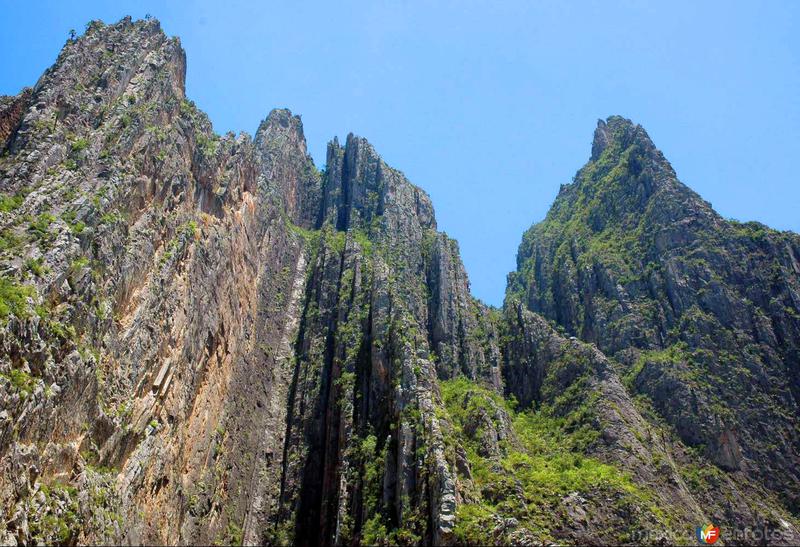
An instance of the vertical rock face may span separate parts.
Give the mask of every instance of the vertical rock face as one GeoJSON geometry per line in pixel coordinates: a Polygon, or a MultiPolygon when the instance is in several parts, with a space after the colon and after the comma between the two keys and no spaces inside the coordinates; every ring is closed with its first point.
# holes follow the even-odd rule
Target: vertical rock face
{"type": "Polygon", "coordinates": [[[306,228],[317,228],[321,198],[321,178],[306,150],[306,143],[300,118],[291,114],[287,109],[272,111],[260,125],[255,135],[255,145],[261,161],[261,174],[264,186],[279,200],[285,203],[287,215],[294,224],[306,228]]]}
{"type": "Polygon", "coordinates": [[[431,200],[357,136],[329,143],[325,170],[318,171],[308,154],[300,118],[285,110],[272,110],[254,135],[215,135],[207,118],[184,96],[185,56],[177,39],[165,37],[156,20],[91,23],[82,37],[68,41],[56,62],[32,89],[0,100],[0,489],[2,543],[130,543],[402,544],[683,541],[685,524],[711,520],[727,526],[780,528],[774,542],[797,543],[796,441],[798,244],[796,236],[724,221],[678,181],[642,129],[616,117],[600,124],[588,166],[562,191],[547,220],[526,233],[504,310],[489,308],[472,297],[456,242],[437,230],[431,200]],[[783,485],[772,474],[785,466],[783,485]]]}
{"type": "Polygon", "coordinates": [[[796,234],[778,232],[756,223],[724,221],[710,206],[677,180],[675,173],[641,127],[617,116],[597,124],[591,160],[561,192],[546,219],[526,232],[518,256],[518,271],[512,275],[508,299],[520,299],[528,308],[554,320],[568,332],[592,343],[618,361],[635,394],[643,394],[686,444],[699,448],[719,467],[768,485],[790,510],[797,511],[800,474],[800,439],[797,432],[800,317],[797,313],[800,277],[796,259],[800,240],[796,234]]]}
{"type": "Polygon", "coordinates": [[[156,21],[134,22],[127,19],[113,26],[92,23],[83,37],[70,43],[35,88],[2,103],[3,268],[2,463],[0,494],[7,509],[6,541],[240,542],[346,543],[364,535],[403,530],[409,541],[443,541],[452,534],[456,488],[438,423],[437,369],[499,376],[497,346],[485,350],[466,338],[478,328],[475,314],[487,312],[471,298],[460,258],[450,252],[451,241],[437,233],[430,198],[382,161],[366,140],[350,135],[344,148],[330,144],[328,168],[321,175],[308,157],[300,119],[285,110],[273,111],[259,127],[254,142],[247,135],[218,137],[184,94],[185,58],[177,40],[165,38],[156,21]],[[426,288],[429,274],[440,285],[434,298],[426,288]],[[436,360],[430,348],[433,338],[437,348],[453,347],[436,360]],[[88,494],[94,503],[77,503],[88,494]]]}
{"type": "Polygon", "coordinates": [[[462,371],[499,383],[497,341],[482,340],[478,320],[488,312],[470,296],[463,267],[451,240],[435,231],[435,220],[429,197],[382,161],[366,140],[349,135],[344,149],[335,141],[328,147],[328,162],[322,183],[323,194],[316,231],[307,234],[311,257],[304,310],[296,348],[297,365],[289,399],[290,409],[278,530],[287,535],[267,538],[276,541],[292,537],[296,543],[350,543],[360,537],[378,539],[389,529],[405,541],[442,542],[451,537],[455,507],[455,480],[444,454],[437,407],[436,378],[462,371]]]}
{"type": "MultiPolygon", "coordinates": [[[[115,26],[91,25],[83,38],[67,44],[57,62],[34,88],[27,111],[8,142],[0,173],[5,196],[3,220],[4,305],[3,354],[3,469],[0,490],[10,520],[6,533],[18,540],[167,543],[238,538],[245,509],[250,504],[255,466],[265,467],[261,498],[267,507],[280,489],[271,465],[278,465],[282,436],[264,441],[285,427],[285,405],[291,373],[290,326],[297,307],[290,297],[297,278],[304,279],[303,244],[286,226],[291,203],[273,199],[261,166],[297,151],[291,140],[263,134],[258,150],[247,136],[215,136],[206,117],[184,98],[184,54],[176,40],[164,37],[156,22],[123,21],[115,26]],[[94,503],[74,503],[88,495],[94,503]]],[[[289,167],[268,180],[278,186],[291,183],[289,167]]],[[[308,161],[300,154],[292,165],[308,161]]]]}
{"type": "Polygon", "coordinates": [[[27,88],[18,95],[13,97],[4,96],[0,97],[0,150],[4,150],[11,136],[15,134],[29,105],[32,94],[32,90],[27,88]]]}

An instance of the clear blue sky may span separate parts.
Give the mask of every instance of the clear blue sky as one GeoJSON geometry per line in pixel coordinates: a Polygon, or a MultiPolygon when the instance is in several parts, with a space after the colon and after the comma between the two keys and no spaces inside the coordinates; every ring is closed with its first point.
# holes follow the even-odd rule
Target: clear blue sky
{"type": "Polygon", "coordinates": [[[242,2],[24,2],[1,0],[0,5],[0,94],[12,94],[33,83],[54,60],[71,27],[81,31],[90,18],[113,22],[128,14],[141,19],[147,12],[160,19],[167,34],[180,36],[188,57],[187,92],[209,114],[218,132],[243,130],[252,133],[272,107],[286,107],[302,115],[310,150],[318,165],[324,162],[326,141],[351,132],[367,137],[386,160],[431,194],[441,229],[458,239],[476,296],[499,305],[523,230],[544,216],[561,183],[568,182],[589,156],[596,119],[618,113],[642,124],[673,164],[681,178],[727,217],[761,221],[776,228],[800,231],[800,1],[732,2],[574,2],[412,2],[408,1],[242,2]]]}

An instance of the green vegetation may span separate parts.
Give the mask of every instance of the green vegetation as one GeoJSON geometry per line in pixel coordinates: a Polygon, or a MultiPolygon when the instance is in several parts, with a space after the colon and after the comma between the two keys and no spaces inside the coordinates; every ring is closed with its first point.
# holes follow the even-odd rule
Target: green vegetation
{"type": "Polygon", "coordinates": [[[360,440],[356,439],[352,450],[355,460],[361,464],[363,471],[361,476],[363,487],[363,500],[366,519],[361,529],[362,544],[371,545],[394,543],[389,541],[391,535],[387,529],[385,516],[381,511],[381,500],[383,479],[388,447],[388,443],[384,443],[382,448],[378,448],[378,441],[375,435],[371,434],[360,440]]]}
{"type": "Polygon", "coordinates": [[[110,211],[112,212],[107,212],[103,214],[100,218],[101,224],[108,224],[113,225],[123,221],[124,219],[123,215],[118,211],[110,211]]]}
{"type": "Polygon", "coordinates": [[[28,193],[27,189],[23,189],[13,194],[15,195],[0,194],[0,212],[8,213],[18,209],[23,203],[28,193]]]}
{"type": "Polygon", "coordinates": [[[150,125],[145,128],[145,131],[149,134],[153,135],[157,140],[162,141],[166,138],[166,130],[162,127],[154,125],[150,125]]]}
{"type": "Polygon", "coordinates": [[[215,156],[219,146],[219,139],[214,135],[209,136],[198,131],[195,135],[197,146],[200,151],[204,156],[209,157],[215,156]]]}
{"type": "Polygon", "coordinates": [[[89,479],[88,489],[88,504],[86,508],[88,515],[85,528],[92,530],[96,533],[105,538],[105,543],[113,544],[119,531],[123,529],[123,519],[119,511],[120,507],[120,501],[115,490],[116,477],[118,470],[113,468],[93,466],[87,463],[86,470],[89,479]]]}
{"type": "Polygon", "coordinates": [[[74,234],[78,234],[82,232],[85,228],[85,224],[81,221],[76,219],[77,215],[76,211],[72,210],[69,210],[61,214],[61,219],[69,226],[71,230],[74,234]]]}
{"type": "Polygon", "coordinates": [[[232,520],[228,520],[227,526],[225,532],[225,536],[223,540],[218,543],[221,545],[230,545],[237,546],[243,544],[243,529],[232,520]]]}
{"type": "Polygon", "coordinates": [[[186,249],[190,239],[196,236],[198,228],[196,221],[191,220],[176,228],[175,234],[165,246],[164,251],[159,259],[159,265],[162,266],[172,259],[175,256],[181,253],[186,249]]]}
{"type": "MultiPolygon", "coordinates": [[[[64,323],[50,318],[45,314],[41,314],[45,324],[51,333],[62,340],[70,340],[75,341],[77,338],[77,334],[74,326],[70,324],[64,323]]],[[[42,308],[40,307],[37,312],[41,313],[42,308]]]]}
{"type": "MultiPolygon", "coordinates": [[[[577,271],[587,271],[598,264],[614,280],[624,285],[646,279],[657,265],[648,263],[646,249],[650,248],[655,236],[649,229],[658,200],[647,201],[643,187],[647,185],[646,174],[641,169],[646,153],[641,144],[634,141],[625,148],[620,143],[627,139],[619,138],[611,141],[600,157],[586,165],[576,176],[573,184],[563,188],[544,221],[530,228],[524,235],[520,250],[520,270],[511,276],[508,293],[520,296],[543,265],[552,272],[545,282],[549,284],[555,280],[574,277],[577,271]]],[[[577,309],[574,317],[582,317],[583,309],[577,309]]],[[[552,287],[541,287],[549,291],[552,287]]]]}
{"type": "Polygon", "coordinates": [[[88,258],[84,256],[82,256],[73,260],[70,266],[70,273],[74,274],[82,270],[89,265],[90,262],[88,258]]]}
{"type": "MultiPolygon", "coordinates": [[[[683,479],[692,491],[702,491],[711,488],[715,489],[721,486],[726,480],[725,473],[715,466],[707,463],[699,464],[692,462],[687,463],[687,464],[680,466],[679,470],[683,479]]],[[[697,461],[703,461],[703,458],[697,458],[697,461]]]]}
{"type": "MultiPolygon", "coordinates": [[[[652,506],[650,494],[635,485],[629,476],[617,468],[585,455],[578,449],[587,443],[568,418],[556,416],[547,408],[517,412],[513,401],[506,400],[493,391],[463,378],[441,383],[443,401],[454,431],[447,441],[449,445],[460,444],[466,451],[474,486],[471,496],[477,501],[459,505],[455,533],[460,543],[494,544],[498,539],[491,534],[495,526],[493,515],[515,518],[541,541],[548,542],[556,540],[554,527],[561,525],[552,516],[560,514],[562,501],[568,494],[577,493],[599,507],[609,498],[615,499],[613,506],[603,510],[643,513],[655,522],[660,517],[658,509],[652,506]],[[510,418],[512,437],[501,440],[496,454],[482,441],[485,421],[475,421],[478,416],[490,417],[494,429],[503,430],[503,413],[510,418]]],[[[617,541],[627,541],[637,522],[625,522],[630,528],[617,530],[617,535],[606,539],[617,541]]]]}
{"type": "Polygon", "coordinates": [[[29,513],[28,517],[31,535],[37,544],[71,544],[75,542],[79,533],[82,521],[76,488],[59,482],[48,484],[41,484],[41,490],[45,499],[44,505],[35,513],[29,513]]]}
{"type": "Polygon", "coordinates": [[[28,229],[37,239],[44,240],[49,239],[51,234],[49,232],[50,226],[56,219],[51,213],[41,213],[36,219],[30,222],[28,229]]]}
{"type": "Polygon", "coordinates": [[[0,320],[5,320],[11,315],[22,318],[30,316],[30,310],[28,303],[28,299],[34,298],[36,294],[34,287],[27,285],[21,285],[6,276],[0,276],[0,320]]]}
{"type": "Polygon", "coordinates": [[[320,230],[308,230],[293,223],[286,217],[285,222],[289,230],[303,239],[307,247],[311,249],[316,248],[320,238],[320,230]]]}
{"type": "Polygon", "coordinates": [[[752,221],[743,223],[735,220],[730,220],[728,226],[731,235],[736,238],[757,243],[762,241],[771,235],[776,235],[776,232],[768,227],[758,222],[752,221]]]}
{"type": "Polygon", "coordinates": [[[328,223],[318,230],[310,230],[297,225],[293,223],[287,218],[284,219],[287,227],[290,231],[303,239],[306,246],[314,255],[319,248],[320,243],[323,243],[324,247],[339,254],[343,253],[346,247],[348,236],[357,245],[365,256],[370,257],[373,255],[375,247],[373,241],[371,241],[367,232],[361,229],[352,229],[347,232],[336,230],[328,223]]]}
{"type": "Polygon", "coordinates": [[[69,225],[71,230],[73,234],[77,235],[82,233],[85,230],[86,226],[84,222],[80,220],[78,220],[69,225]]]}
{"type": "Polygon", "coordinates": [[[183,227],[183,233],[190,237],[194,237],[198,231],[198,223],[194,220],[189,220],[183,227]]]}
{"type": "Polygon", "coordinates": [[[32,274],[37,277],[42,277],[48,270],[44,264],[42,258],[39,258],[26,260],[25,265],[25,269],[32,274]]]}
{"type": "Polygon", "coordinates": [[[365,255],[370,256],[373,254],[373,244],[368,235],[364,230],[356,229],[352,231],[354,241],[357,243],[364,253],[365,255]]]}
{"type": "Polygon", "coordinates": [[[23,242],[16,234],[13,230],[8,228],[3,228],[5,229],[0,230],[0,251],[13,251],[19,248],[19,247],[23,242]]]}
{"type": "Polygon", "coordinates": [[[73,153],[78,153],[86,149],[89,145],[89,141],[85,138],[78,138],[71,142],[71,149],[73,153]]]}
{"type": "Polygon", "coordinates": [[[623,378],[624,382],[629,389],[633,389],[636,379],[644,367],[646,363],[653,363],[671,365],[679,365],[690,361],[688,347],[685,342],[679,342],[663,350],[653,350],[642,352],[633,367],[627,372],[623,378]]]}
{"type": "Polygon", "coordinates": [[[196,109],[195,104],[190,100],[183,98],[180,105],[180,110],[181,114],[191,118],[195,115],[196,109]]]}
{"type": "Polygon", "coordinates": [[[12,369],[7,373],[0,373],[0,377],[2,377],[9,381],[14,390],[19,393],[23,399],[27,398],[34,390],[38,379],[19,369],[12,369]]]}
{"type": "Polygon", "coordinates": [[[325,247],[336,253],[340,254],[344,252],[346,244],[346,232],[335,230],[330,225],[325,225],[321,231],[325,247]]]}

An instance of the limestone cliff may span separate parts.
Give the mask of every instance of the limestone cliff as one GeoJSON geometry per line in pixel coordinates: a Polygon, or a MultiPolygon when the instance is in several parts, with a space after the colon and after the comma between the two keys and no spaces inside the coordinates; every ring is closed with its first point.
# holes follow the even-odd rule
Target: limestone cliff
{"type": "Polygon", "coordinates": [[[563,187],[546,219],[526,232],[518,256],[519,271],[512,275],[508,298],[521,300],[528,308],[554,320],[569,333],[591,342],[617,361],[634,394],[642,394],[683,441],[735,476],[751,478],[774,492],[788,509],[796,513],[800,503],[800,440],[797,427],[800,351],[800,262],[800,237],[791,232],[777,232],[757,223],[741,223],[722,219],[709,205],[676,178],[675,172],[641,127],[617,116],[598,123],[590,162],[578,172],[573,183],[563,187]]]}
{"type": "Polygon", "coordinates": [[[116,24],[90,23],[84,36],[70,40],[36,86],[0,100],[0,488],[2,543],[295,544],[605,543],[689,539],[700,521],[731,527],[768,527],[781,531],[773,543],[797,543],[797,455],[798,236],[724,221],[680,182],[640,128],[615,117],[599,127],[590,164],[562,191],[547,220],[526,234],[503,310],[487,307],[472,297],[457,243],[438,230],[430,197],[382,160],[367,140],[353,135],[330,142],[323,172],[309,158],[300,118],[285,110],[273,110],[254,135],[215,135],[207,118],[185,95],[185,56],[178,39],[166,37],[155,20],[125,20],[116,24]]]}

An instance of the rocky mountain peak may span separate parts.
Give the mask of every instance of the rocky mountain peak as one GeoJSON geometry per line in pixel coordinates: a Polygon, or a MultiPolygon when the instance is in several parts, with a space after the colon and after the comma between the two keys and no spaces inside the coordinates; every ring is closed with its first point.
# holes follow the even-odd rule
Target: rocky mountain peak
{"type": "MultiPolygon", "coordinates": [[[[723,469],[740,470],[751,464],[753,474],[796,504],[797,487],[774,482],[763,472],[782,461],[800,461],[800,441],[784,416],[792,411],[800,386],[797,363],[800,315],[790,311],[799,302],[800,280],[793,256],[800,241],[795,234],[782,234],[755,223],[741,224],[724,220],[700,196],[680,182],[669,164],[641,127],[619,116],[600,121],[594,136],[592,159],[560,193],[545,220],[528,230],[518,251],[518,270],[510,275],[508,301],[518,298],[531,310],[552,319],[576,337],[591,342],[622,365],[635,392],[647,395],[661,414],[689,446],[702,446],[708,458],[723,469]],[[778,454],[770,453],[761,440],[758,423],[772,423],[783,439],[791,439],[778,454]],[[756,363],[764,381],[754,388],[743,369],[756,363]],[[747,394],[775,402],[766,405],[754,404],[747,394]],[[767,281],[771,274],[779,283],[767,281]]],[[[788,484],[800,485],[800,472],[791,471],[782,477],[788,484]]]]}
{"type": "Polygon", "coordinates": [[[591,161],[595,161],[598,160],[602,153],[607,147],[611,138],[610,132],[605,121],[601,119],[598,119],[596,128],[594,133],[591,157],[591,161]]]}
{"type": "Polygon", "coordinates": [[[643,127],[622,116],[611,116],[604,121],[599,119],[594,133],[591,158],[588,164],[577,173],[576,182],[585,187],[585,191],[592,195],[610,190],[615,190],[622,193],[640,193],[646,199],[665,186],[683,186],[678,182],[673,168],[661,152],[655,145],[643,127]]]}
{"type": "Polygon", "coordinates": [[[255,135],[255,142],[257,146],[273,141],[276,138],[284,138],[288,140],[296,142],[305,148],[306,145],[301,117],[297,115],[293,115],[289,109],[273,109],[264,120],[260,123],[255,135]]]}
{"type": "Polygon", "coordinates": [[[615,115],[608,117],[605,121],[599,118],[594,134],[591,157],[591,161],[595,161],[599,160],[603,152],[612,144],[616,145],[620,150],[624,150],[635,144],[640,146],[644,149],[656,149],[649,136],[643,127],[622,116],[615,115]]]}
{"type": "Polygon", "coordinates": [[[185,53],[178,38],[170,38],[165,35],[158,21],[154,19],[136,21],[126,18],[115,24],[107,25],[98,20],[89,23],[84,34],[77,38],[68,40],[54,65],[46,71],[34,88],[35,93],[48,95],[48,90],[65,92],[86,90],[94,93],[94,102],[104,99],[114,100],[135,75],[137,82],[144,82],[154,78],[165,80],[166,87],[171,87],[175,95],[181,98],[185,97],[185,53]]]}
{"type": "Polygon", "coordinates": [[[558,197],[547,216],[565,222],[569,219],[578,220],[592,231],[599,232],[614,226],[628,230],[633,229],[645,219],[665,226],[683,221],[689,221],[711,225],[718,224],[721,220],[708,203],[680,181],[670,163],[655,145],[643,127],[621,116],[612,116],[605,120],[599,120],[594,133],[591,158],[587,164],[579,170],[570,184],[562,185],[558,197]]]}
{"type": "Polygon", "coordinates": [[[403,233],[436,227],[434,212],[429,196],[423,190],[409,182],[403,174],[385,163],[366,139],[350,133],[343,148],[336,138],[328,144],[325,178],[323,193],[323,222],[328,222],[341,231],[356,226],[367,230],[373,222],[386,220],[391,230],[403,233]]]}
{"type": "Polygon", "coordinates": [[[321,193],[321,177],[307,151],[307,146],[300,116],[293,115],[289,109],[274,109],[259,125],[255,135],[254,144],[261,162],[262,184],[277,199],[284,200],[288,216],[295,224],[307,228],[316,228],[319,221],[321,193]]]}
{"type": "Polygon", "coordinates": [[[724,222],[679,180],[641,127],[617,115],[597,124],[591,160],[561,192],[545,220],[526,231],[503,309],[490,308],[473,298],[457,242],[438,231],[430,196],[383,160],[366,139],[352,135],[331,141],[322,173],[308,154],[301,118],[284,109],[272,110],[253,136],[216,135],[207,116],[184,96],[185,56],[177,39],[165,37],[157,21],[124,19],[115,25],[92,22],[82,37],[71,40],[34,88],[0,100],[0,389],[0,545],[49,544],[488,545],[679,543],[695,541],[687,523],[713,522],[725,529],[773,527],[778,543],[799,544],[800,239],[759,225],[724,222]]]}

